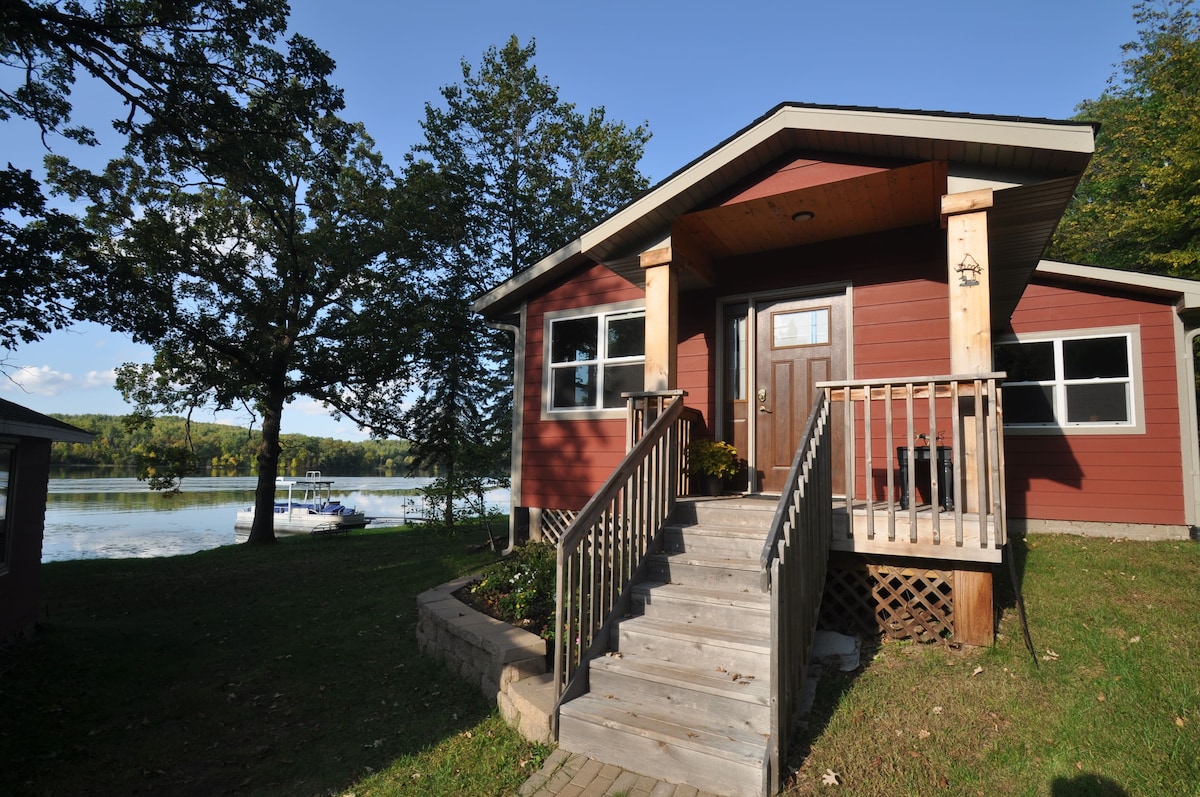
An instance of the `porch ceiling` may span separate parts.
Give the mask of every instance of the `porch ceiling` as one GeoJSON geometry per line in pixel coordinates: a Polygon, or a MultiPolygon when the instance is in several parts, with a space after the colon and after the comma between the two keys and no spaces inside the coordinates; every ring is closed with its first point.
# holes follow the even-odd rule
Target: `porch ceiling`
{"type": "MultiPolygon", "coordinates": [[[[863,175],[832,183],[706,209],[682,215],[672,224],[672,240],[678,245],[685,242],[688,250],[704,252],[710,261],[923,224],[939,224],[940,198],[945,191],[944,164],[929,162],[863,175]],[[815,214],[810,221],[793,221],[793,215],[806,210],[815,214]]],[[[988,215],[991,274],[991,311],[994,329],[1004,328],[1039,262],[1077,182],[1075,176],[995,191],[988,215]]],[[[636,257],[607,262],[608,266],[635,284],[643,287],[645,276],[636,257]]],[[[706,276],[684,269],[680,286],[686,290],[707,287],[706,276]]]]}
{"type": "Polygon", "coordinates": [[[712,260],[810,244],[818,242],[923,224],[938,223],[940,196],[945,192],[945,168],[930,162],[866,174],[839,181],[688,213],[677,218],[672,226],[672,241],[686,237],[712,260]],[[813,218],[803,221],[794,219],[797,213],[811,213],[813,218]]]}

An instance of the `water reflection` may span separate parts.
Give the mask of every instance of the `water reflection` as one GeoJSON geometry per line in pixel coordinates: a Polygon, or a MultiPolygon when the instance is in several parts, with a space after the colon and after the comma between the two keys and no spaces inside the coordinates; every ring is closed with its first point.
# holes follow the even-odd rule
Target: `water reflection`
{"type": "MultiPolygon", "coordinates": [[[[76,472],[69,475],[57,474],[49,483],[42,562],[87,558],[155,557],[191,553],[237,542],[233,527],[236,510],[252,506],[257,479],[251,476],[188,477],[177,494],[155,493],[135,478],[119,476],[92,476],[76,472]]],[[[364,476],[335,478],[334,493],[342,502],[367,514],[373,526],[396,525],[420,510],[419,489],[431,482],[429,478],[364,476]]],[[[486,496],[490,505],[507,510],[508,491],[494,491],[486,496]]]]}

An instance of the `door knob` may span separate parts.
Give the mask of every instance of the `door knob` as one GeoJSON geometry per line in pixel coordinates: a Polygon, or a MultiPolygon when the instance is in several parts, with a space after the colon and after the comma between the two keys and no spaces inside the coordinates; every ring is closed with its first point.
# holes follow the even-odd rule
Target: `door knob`
{"type": "Polygon", "coordinates": [[[765,403],[767,397],[767,393],[766,389],[760,388],[757,392],[757,399],[759,403],[765,403]]]}

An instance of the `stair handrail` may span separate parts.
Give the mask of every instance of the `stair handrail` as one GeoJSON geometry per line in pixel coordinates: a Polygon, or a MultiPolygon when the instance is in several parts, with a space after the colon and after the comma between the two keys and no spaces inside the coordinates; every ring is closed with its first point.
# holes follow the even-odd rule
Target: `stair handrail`
{"type": "MultiPolygon", "coordinates": [[[[673,510],[680,487],[679,474],[681,462],[680,442],[688,436],[682,391],[669,392],[670,403],[660,402],[661,412],[633,444],[623,460],[583,508],[559,540],[557,545],[556,602],[553,675],[556,701],[552,719],[556,736],[559,706],[586,691],[588,661],[605,651],[614,622],[629,612],[629,588],[659,532],[673,510]]],[[[631,415],[636,401],[650,399],[651,393],[629,395],[631,415]]]]}
{"type": "Polygon", "coordinates": [[[763,591],[771,594],[771,674],[770,731],[763,775],[763,794],[772,795],[781,789],[793,729],[801,702],[824,587],[833,525],[829,389],[819,391],[785,483],[760,558],[763,591]]]}

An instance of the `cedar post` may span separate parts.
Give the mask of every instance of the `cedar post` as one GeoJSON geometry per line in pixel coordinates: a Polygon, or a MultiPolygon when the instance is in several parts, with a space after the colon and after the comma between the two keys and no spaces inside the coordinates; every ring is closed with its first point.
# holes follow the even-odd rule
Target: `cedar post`
{"type": "Polygon", "coordinates": [[[640,257],[640,263],[645,272],[646,282],[645,348],[645,391],[675,390],[677,385],[678,299],[679,294],[677,269],[672,261],[672,251],[670,247],[646,251],[640,257]]]}
{"type": "MultiPolygon", "coordinates": [[[[982,374],[992,371],[992,350],[990,302],[990,271],[987,211],[993,204],[992,189],[984,189],[942,196],[941,210],[947,229],[947,246],[951,372],[955,374],[982,374]]],[[[983,570],[956,570],[954,574],[954,622],[956,639],[966,644],[989,645],[994,642],[993,582],[991,569],[983,570]]],[[[957,486],[965,511],[978,512],[977,466],[978,457],[987,457],[986,451],[976,451],[973,405],[977,398],[964,399],[959,410],[964,416],[962,451],[954,453],[961,458],[966,484],[957,486]]]]}

